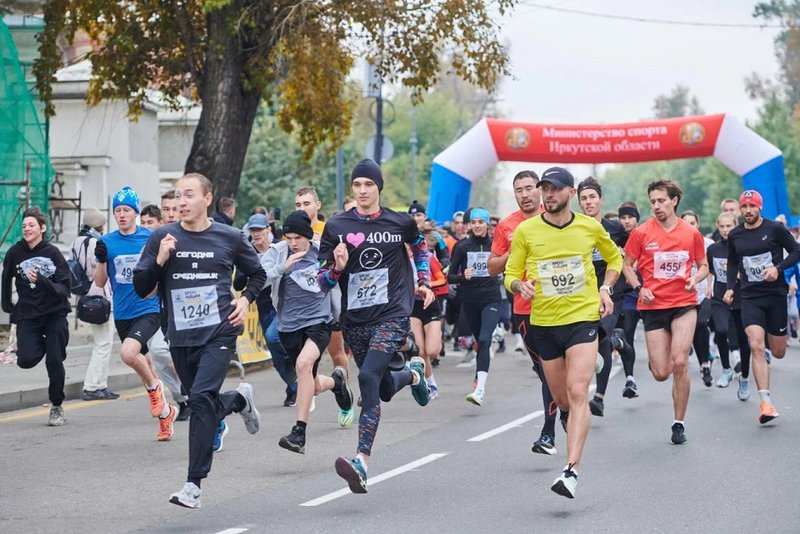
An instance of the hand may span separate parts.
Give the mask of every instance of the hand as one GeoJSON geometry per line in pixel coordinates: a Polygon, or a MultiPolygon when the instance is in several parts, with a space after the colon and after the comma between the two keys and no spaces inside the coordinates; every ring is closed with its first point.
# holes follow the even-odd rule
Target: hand
{"type": "Polygon", "coordinates": [[[108,259],[108,250],[106,244],[102,240],[98,239],[95,246],[95,256],[98,263],[107,263],[108,259]]]}
{"type": "Polygon", "coordinates": [[[32,283],[36,283],[38,280],[38,271],[35,269],[33,269],[27,273],[28,280],[32,283]]]}
{"type": "Polygon", "coordinates": [[[790,284],[789,287],[789,294],[795,294],[797,291],[797,286],[793,284],[790,284]]]}
{"type": "Polygon", "coordinates": [[[293,265],[294,265],[302,258],[307,254],[307,251],[299,251],[288,256],[286,262],[285,260],[284,267],[287,272],[293,265]]]}
{"type": "Polygon", "coordinates": [[[765,269],[764,274],[764,281],[773,282],[777,280],[779,273],[778,268],[773,266],[765,269]]]}
{"type": "Polygon", "coordinates": [[[471,268],[466,268],[464,272],[464,276],[466,280],[471,280],[473,276],[474,270],[471,268]]]}
{"type": "Polygon", "coordinates": [[[610,295],[605,291],[600,291],[600,308],[601,318],[604,318],[612,314],[614,310],[614,304],[612,299],[610,295]]]}
{"type": "Polygon", "coordinates": [[[687,280],[687,282],[685,286],[686,291],[689,292],[695,291],[696,287],[696,280],[694,276],[690,276],[687,280]]]}
{"type": "Polygon", "coordinates": [[[723,297],[723,302],[728,305],[732,303],[734,295],[734,291],[730,289],[728,289],[725,293],[723,297]]]}
{"type": "Polygon", "coordinates": [[[157,256],[156,261],[158,265],[163,267],[167,262],[171,254],[175,251],[177,242],[176,238],[170,234],[168,234],[163,238],[161,239],[157,256]]]}
{"type": "Polygon", "coordinates": [[[655,301],[655,297],[651,290],[647,289],[648,288],[641,287],[639,294],[639,299],[642,303],[647,304],[651,304],[655,301]]]}
{"type": "Polygon", "coordinates": [[[235,327],[241,326],[244,322],[249,305],[249,302],[246,297],[240,297],[231,302],[234,306],[234,310],[228,317],[230,324],[235,327]]]}
{"type": "Polygon", "coordinates": [[[418,296],[422,297],[423,301],[423,309],[428,309],[429,305],[433,303],[436,297],[433,292],[429,287],[423,285],[417,287],[416,292],[418,296]]]}
{"type": "Polygon", "coordinates": [[[339,271],[343,271],[346,267],[349,257],[347,246],[345,243],[339,243],[334,250],[333,253],[334,256],[336,269],[339,271]]]}
{"type": "Polygon", "coordinates": [[[535,281],[533,280],[529,280],[525,281],[520,281],[517,287],[519,295],[524,299],[530,301],[534,300],[536,298],[535,281]]]}

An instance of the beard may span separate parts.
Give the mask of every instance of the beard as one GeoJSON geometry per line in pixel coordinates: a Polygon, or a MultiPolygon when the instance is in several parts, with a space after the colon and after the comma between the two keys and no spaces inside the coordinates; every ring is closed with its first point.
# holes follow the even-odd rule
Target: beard
{"type": "Polygon", "coordinates": [[[568,198],[562,201],[559,201],[553,206],[545,204],[545,208],[548,213],[552,214],[556,214],[561,213],[564,209],[568,207],[570,199],[568,198]]]}

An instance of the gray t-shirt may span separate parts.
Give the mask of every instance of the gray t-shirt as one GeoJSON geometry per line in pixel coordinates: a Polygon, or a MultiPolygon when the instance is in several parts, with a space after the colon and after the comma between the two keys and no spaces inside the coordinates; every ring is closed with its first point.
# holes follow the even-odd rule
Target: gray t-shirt
{"type": "Polygon", "coordinates": [[[330,295],[320,289],[317,281],[318,263],[318,248],[312,244],[308,253],[289,269],[282,277],[279,296],[281,304],[277,315],[279,332],[292,332],[315,324],[330,323],[332,319],[330,295]]]}
{"type": "Polygon", "coordinates": [[[233,327],[227,318],[233,312],[232,277],[234,265],[242,273],[248,276],[248,284],[244,292],[255,298],[264,286],[266,275],[261,266],[255,250],[239,229],[215,222],[203,232],[190,232],[183,229],[179,223],[169,224],[154,231],[147,242],[134,272],[157,273],[160,294],[168,315],[168,338],[172,347],[193,347],[206,345],[209,341],[222,336],[242,334],[243,326],[233,327]],[[176,248],[163,268],[157,267],[156,260],[161,239],[169,233],[176,238],[176,248]]]}

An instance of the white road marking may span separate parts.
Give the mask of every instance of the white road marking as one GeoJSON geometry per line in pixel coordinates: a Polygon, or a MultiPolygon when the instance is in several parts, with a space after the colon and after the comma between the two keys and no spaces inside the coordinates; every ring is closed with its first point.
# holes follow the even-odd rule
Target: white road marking
{"type": "Polygon", "coordinates": [[[244,528],[230,528],[218,532],[214,534],[240,534],[244,532],[246,532],[250,529],[244,528]]]}
{"type": "MultiPolygon", "coordinates": [[[[467,439],[468,442],[478,442],[483,441],[504,432],[521,426],[525,423],[530,421],[544,414],[544,411],[540,410],[524,416],[505,424],[474,437],[467,439]]],[[[609,381],[621,370],[621,366],[614,366],[610,374],[609,381]]],[[[589,387],[589,394],[591,395],[596,389],[596,384],[589,387]]]]}
{"type": "MultiPolygon", "coordinates": [[[[449,453],[434,453],[384,473],[368,478],[368,483],[369,487],[380,482],[407,472],[434,461],[447,455],[449,453]]],[[[344,496],[351,494],[350,488],[343,488],[320,497],[300,504],[300,506],[304,506],[311,507],[320,505],[344,496]]]]}

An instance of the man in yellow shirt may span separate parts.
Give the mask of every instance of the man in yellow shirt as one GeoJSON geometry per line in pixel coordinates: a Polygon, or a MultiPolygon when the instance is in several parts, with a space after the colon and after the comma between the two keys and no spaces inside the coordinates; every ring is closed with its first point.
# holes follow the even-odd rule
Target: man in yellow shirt
{"type": "Polygon", "coordinates": [[[520,223],[514,234],[505,273],[506,288],[531,302],[531,321],[536,348],[542,361],[547,382],[559,409],[570,414],[566,426],[568,463],[551,488],[555,493],[574,499],[577,485],[577,471],[590,423],[588,388],[594,371],[598,346],[598,336],[603,334],[598,321],[613,311],[611,294],[622,267],[622,258],[618,248],[598,221],[570,210],[570,203],[576,192],[573,175],[565,168],[553,167],[543,173],[539,185],[546,212],[520,223]],[[598,289],[592,257],[594,247],[598,250],[608,264],[603,283],[598,289]]]}
{"type": "Polygon", "coordinates": [[[295,198],[295,209],[305,211],[311,220],[311,226],[314,233],[313,241],[319,241],[325,226],[325,222],[318,219],[318,215],[321,209],[321,202],[314,186],[303,186],[297,192],[295,198]]]}

